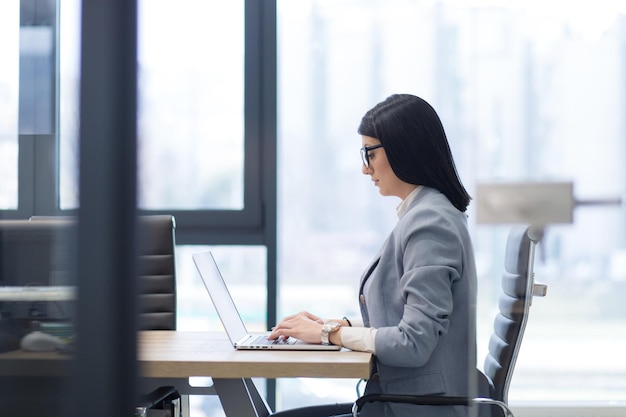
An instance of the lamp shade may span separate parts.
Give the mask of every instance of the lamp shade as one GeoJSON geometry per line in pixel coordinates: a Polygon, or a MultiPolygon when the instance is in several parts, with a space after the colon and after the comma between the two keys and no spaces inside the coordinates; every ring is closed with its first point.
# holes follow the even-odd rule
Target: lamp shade
{"type": "Polygon", "coordinates": [[[573,182],[519,182],[517,183],[482,183],[477,186],[477,223],[504,224],[513,224],[520,223],[541,226],[557,223],[573,223],[573,210],[576,204],[573,192],[573,182]]]}

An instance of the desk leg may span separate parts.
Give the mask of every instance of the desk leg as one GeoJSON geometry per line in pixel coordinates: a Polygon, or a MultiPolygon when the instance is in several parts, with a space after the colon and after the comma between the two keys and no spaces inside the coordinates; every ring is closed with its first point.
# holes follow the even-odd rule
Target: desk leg
{"type": "Polygon", "coordinates": [[[219,397],[222,406],[227,417],[268,417],[270,413],[269,408],[262,397],[258,392],[252,380],[243,378],[241,379],[214,379],[214,387],[219,397]]]}

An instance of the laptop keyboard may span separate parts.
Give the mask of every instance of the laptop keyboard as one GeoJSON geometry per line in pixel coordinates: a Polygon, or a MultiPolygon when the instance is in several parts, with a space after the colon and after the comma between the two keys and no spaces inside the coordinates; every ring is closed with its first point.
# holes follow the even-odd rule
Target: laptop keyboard
{"type": "Polygon", "coordinates": [[[296,343],[297,339],[292,338],[284,339],[275,339],[273,340],[267,339],[267,336],[261,335],[257,337],[249,344],[254,345],[291,345],[296,343]]]}

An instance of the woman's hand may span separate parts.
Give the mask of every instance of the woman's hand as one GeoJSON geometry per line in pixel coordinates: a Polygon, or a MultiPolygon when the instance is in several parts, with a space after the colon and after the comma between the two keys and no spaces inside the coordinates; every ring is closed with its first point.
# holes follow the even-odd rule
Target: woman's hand
{"type": "Polygon", "coordinates": [[[284,338],[293,337],[309,343],[321,343],[321,331],[324,320],[317,316],[305,311],[292,315],[286,317],[275,326],[269,336],[271,340],[279,338],[284,338]]]}

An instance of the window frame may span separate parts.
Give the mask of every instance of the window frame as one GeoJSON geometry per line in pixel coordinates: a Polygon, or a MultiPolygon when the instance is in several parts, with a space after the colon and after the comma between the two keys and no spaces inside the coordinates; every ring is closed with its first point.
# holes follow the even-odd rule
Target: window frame
{"type": "MultiPolygon", "coordinates": [[[[276,0],[253,1],[244,0],[244,27],[245,33],[244,56],[244,207],[240,210],[138,210],[137,214],[169,214],[175,216],[177,245],[264,245],[267,249],[267,327],[276,322],[277,274],[276,202],[277,198],[276,174],[277,160],[277,117],[276,0]]],[[[16,209],[0,210],[0,219],[26,219],[32,216],[70,216],[79,214],[77,209],[62,210],[60,206],[59,139],[59,65],[59,16],[60,0],[20,0],[20,45],[18,150],[18,204],[16,209]],[[50,101],[45,106],[35,99],[36,90],[32,88],[34,78],[23,63],[29,58],[22,48],[22,29],[33,26],[51,27],[53,43],[45,78],[36,87],[52,92],[50,101]]],[[[269,406],[275,406],[275,382],[270,380],[265,388],[269,406]]]]}
{"type": "MultiPolygon", "coordinates": [[[[173,214],[177,223],[177,244],[235,245],[265,245],[267,249],[267,275],[268,325],[276,322],[277,275],[276,269],[277,257],[276,216],[277,202],[277,69],[276,0],[245,1],[245,32],[244,161],[244,210],[141,210],[138,214],[173,214]]],[[[48,25],[53,26],[54,40],[53,65],[49,66],[50,75],[44,80],[56,95],[55,100],[51,103],[48,116],[56,122],[52,126],[35,122],[36,129],[24,128],[29,117],[35,117],[40,109],[22,105],[31,75],[20,65],[19,81],[20,87],[20,119],[18,135],[19,146],[18,177],[18,208],[14,210],[0,210],[0,218],[10,219],[25,218],[35,215],[75,215],[77,210],[63,210],[59,209],[58,116],[58,12],[59,0],[20,0],[20,29],[25,26],[48,25]]],[[[514,408],[522,415],[554,414],[569,410],[577,415],[594,415],[594,405],[584,408],[554,405],[548,408],[522,405],[514,408]]],[[[275,394],[272,381],[268,381],[268,400],[275,409],[275,394]]],[[[624,411],[622,407],[615,406],[615,415],[624,411]]],[[[20,62],[25,58],[20,47],[20,62]]]]}
{"type": "MultiPolygon", "coordinates": [[[[140,210],[140,214],[173,214],[177,222],[177,241],[183,244],[263,244],[275,246],[275,233],[271,233],[270,205],[275,206],[276,192],[275,180],[276,176],[276,23],[274,1],[257,2],[245,0],[245,45],[244,136],[244,207],[240,210],[140,210]]],[[[57,93],[47,109],[42,107],[34,97],[35,93],[32,88],[25,88],[33,83],[33,78],[23,63],[29,57],[20,50],[20,101],[19,116],[18,207],[14,210],[0,210],[0,217],[9,219],[30,217],[36,215],[76,215],[77,209],[61,210],[59,199],[59,145],[58,110],[59,106],[58,11],[59,1],[45,2],[41,0],[21,0],[20,29],[33,26],[46,26],[52,28],[54,39],[49,76],[45,78],[43,88],[57,93]],[[43,3],[52,6],[42,8],[43,3]],[[51,125],[47,120],[55,120],[51,125]],[[23,104],[32,103],[35,107],[23,104]]]]}

